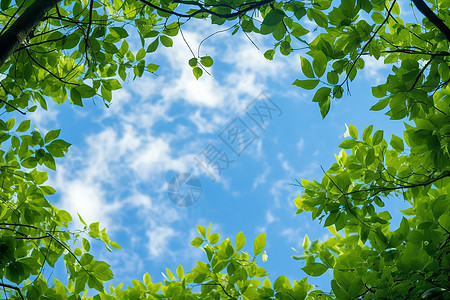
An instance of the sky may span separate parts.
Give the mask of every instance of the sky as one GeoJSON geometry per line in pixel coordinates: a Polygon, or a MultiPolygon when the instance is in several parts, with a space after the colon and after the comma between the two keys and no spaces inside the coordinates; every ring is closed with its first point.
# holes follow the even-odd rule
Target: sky
{"type": "MultiPolygon", "coordinates": [[[[101,99],[85,100],[83,108],[73,106],[68,102],[62,105],[49,105],[48,111],[37,110],[32,116],[35,126],[43,132],[61,127],[61,137],[72,144],[66,157],[57,161],[57,172],[49,171],[49,183],[59,191],[49,199],[59,208],[69,211],[75,219],[72,229],[82,228],[77,213],[88,223],[100,221],[100,228],[106,227],[110,237],[124,248],[110,252],[99,242],[91,242],[96,258],[110,263],[115,276],[113,283],[131,284],[131,279],[141,279],[147,271],[155,282],[161,280],[166,267],[173,271],[181,263],[186,271],[193,267],[197,260],[207,260],[202,250],[188,245],[197,234],[196,225],[208,226],[211,221],[213,232],[219,232],[221,240],[229,237],[233,243],[237,233],[242,230],[248,240],[244,250],[252,252],[253,238],[266,231],[268,262],[256,261],[268,271],[271,279],[285,274],[290,280],[299,280],[307,275],[301,269],[305,262],[293,260],[290,256],[301,254],[301,244],[306,233],[311,240],[325,240],[332,235],[319,222],[313,221],[310,214],[295,215],[294,198],[301,194],[301,188],[295,185],[300,178],[322,180],[321,166],[326,170],[334,161],[348,124],[354,124],[360,133],[372,123],[375,130],[382,129],[388,139],[392,133],[402,137],[403,122],[390,120],[382,113],[368,110],[377,101],[371,94],[371,86],[382,83],[388,71],[382,61],[368,60],[343,98],[333,101],[328,115],[323,121],[317,104],[311,102],[313,94],[292,85],[294,79],[302,79],[299,55],[306,55],[299,50],[287,57],[277,53],[273,61],[266,60],[262,54],[271,47],[272,40],[259,36],[251,36],[253,43],[243,34],[220,33],[202,43],[199,54],[213,57],[214,65],[199,80],[195,80],[188,62],[192,55],[186,41],[196,54],[201,40],[217,30],[201,20],[182,28],[186,43],[180,36],[176,37],[172,48],[162,48],[149,56],[149,61],[161,65],[158,71],[135,80],[127,79],[122,89],[114,92],[110,108],[105,107],[101,99]],[[177,194],[172,192],[175,185],[168,184],[179,174],[192,174],[201,188],[194,189],[196,203],[187,207],[177,206],[171,199],[178,199],[176,195],[191,192],[186,186],[177,194]],[[234,129],[246,130],[246,138],[232,140],[234,129]],[[220,173],[209,164],[209,169],[204,167],[212,156],[222,169],[220,173]]],[[[330,271],[321,278],[310,278],[310,282],[329,292],[330,271]]],[[[397,198],[387,202],[387,209],[406,205],[397,198]]],[[[131,49],[139,50],[139,43],[131,44],[131,49]]],[[[310,30],[314,30],[314,24],[306,23],[310,30]]]]}

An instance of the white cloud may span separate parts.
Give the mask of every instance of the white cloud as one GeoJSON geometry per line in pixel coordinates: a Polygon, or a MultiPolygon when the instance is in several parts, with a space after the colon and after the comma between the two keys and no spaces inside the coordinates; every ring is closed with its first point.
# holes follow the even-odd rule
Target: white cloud
{"type": "Polygon", "coordinates": [[[373,83],[378,84],[382,83],[385,79],[385,74],[384,76],[383,71],[387,69],[389,67],[383,63],[383,58],[381,58],[377,60],[375,58],[371,57],[366,57],[364,61],[365,61],[364,72],[365,77],[373,82],[373,83]]]}
{"type": "Polygon", "coordinates": [[[303,138],[300,138],[299,142],[296,145],[298,153],[299,154],[303,151],[304,147],[304,143],[305,143],[303,138]]]}
{"type": "Polygon", "coordinates": [[[279,218],[274,216],[275,215],[273,215],[271,210],[268,210],[266,213],[266,220],[267,224],[270,224],[274,222],[279,220],[279,218]]]}
{"type": "MultiPolygon", "coordinates": [[[[202,53],[211,55],[217,63],[221,62],[225,67],[212,67],[211,76],[204,74],[200,80],[195,79],[187,62],[192,56],[181,37],[176,37],[173,48],[166,48],[156,57],[164,60],[157,75],[141,78],[113,94],[112,106],[96,118],[101,129],[97,132],[87,131],[83,137],[83,142],[73,145],[69,155],[59,167],[53,185],[61,192],[59,203],[73,214],[79,212],[87,222],[101,221],[114,240],[114,233],[125,233],[134,249],[126,250],[132,256],[144,245],[149,255],[145,259],[159,262],[163,259],[194,256],[193,252],[177,245],[185,246],[192,238],[192,232],[178,230],[181,221],[185,222],[191,211],[177,209],[166,197],[166,172],[195,172],[196,164],[194,157],[207,145],[211,134],[218,133],[235,117],[243,113],[245,106],[267,88],[268,81],[283,80],[295,65],[289,61],[294,58],[281,57],[270,62],[244,38],[234,39],[233,45],[224,46],[211,39],[206,47],[202,46],[202,53]],[[125,226],[128,217],[138,224],[131,229],[125,226]],[[225,68],[226,74],[217,74],[225,68]]],[[[277,201],[292,199],[286,196],[287,191],[293,191],[286,180],[279,180],[271,190],[277,201]]],[[[196,33],[184,30],[184,35],[191,45],[198,45],[205,35],[201,26],[195,28],[196,33]]],[[[271,168],[267,168],[253,183],[254,188],[266,183],[271,168]]],[[[251,152],[258,158],[264,157],[262,140],[251,152]]],[[[269,225],[279,218],[268,210],[265,217],[269,225]]],[[[231,189],[229,180],[223,176],[218,181],[227,189],[231,189]]],[[[295,172],[287,161],[283,165],[284,170],[289,173],[295,172]]],[[[115,263],[119,264],[125,259],[121,256],[115,263]]],[[[239,190],[232,190],[233,195],[239,194],[239,190]]]]}
{"type": "Polygon", "coordinates": [[[170,240],[174,237],[178,235],[178,234],[172,227],[168,226],[156,226],[146,232],[146,236],[148,237],[147,247],[149,252],[150,258],[157,258],[162,254],[168,251],[169,247],[168,247],[170,240]]]}
{"type": "Polygon", "coordinates": [[[255,189],[260,185],[266,183],[267,176],[269,175],[271,170],[270,167],[267,167],[264,171],[264,172],[259,175],[259,176],[255,178],[252,188],[255,189]]]}

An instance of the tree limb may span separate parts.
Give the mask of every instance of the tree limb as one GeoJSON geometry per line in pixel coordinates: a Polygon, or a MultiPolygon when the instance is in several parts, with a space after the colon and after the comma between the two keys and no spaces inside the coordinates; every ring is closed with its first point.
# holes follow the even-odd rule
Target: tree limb
{"type": "Polygon", "coordinates": [[[445,36],[448,41],[450,41],[450,28],[432,11],[426,4],[423,0],[412,0],[412,1],[421,13],[440,30],[445,36]]]}
{"type": "Polygon", "coordinates": [[[0,37],[0,68],[10,56],[30,35],[44,18],[47,12],[56,6],[61,0],[35,0],[5,32],[0,37]]]}

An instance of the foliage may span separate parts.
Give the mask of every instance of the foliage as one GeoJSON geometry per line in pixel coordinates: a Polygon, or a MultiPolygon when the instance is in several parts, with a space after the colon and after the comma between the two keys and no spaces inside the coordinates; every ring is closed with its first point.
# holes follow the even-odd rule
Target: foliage
{"type": "MultiPolygon", "coordinates": [[[[429,1],[432,10],[424,9],[425,2],[416,0],[414,4],[427,16],[422,22],[407,23],[399,17],[400,9],[397,1],[344,0],[333,4],[330,0],[298,1],[170,1],[100,0],[28,1],[1,0],[0,23],[0,107],[7,118],[0,121],[0,175],[2,183],[0,197],[0,274],[3,297],[22,299],[79,299],[88,288],[99,291],[93,299],[219,299],[273,299],[426,298],[450,298],[449,270],[450,236],[449,200],[450,188],[450,59],[449,44],[450,4],[449,0],[429,1]],[[86,234],[105,243],[108,248],[119,248],[96,223],[84,225],[83,231],[72,232],[67,229],[72,219],[68,213],[55,207],[46,199],[56,191],[45,184],[48,175],[41,166],[56,170],[55,158],[64,157],[70,144],[59,138],[60,130],[52,130],[43,136],[26,118],[16,126],[16,115],[32,112],[39,106],[46,110],[49,99],[61,104],[68,99],[74,105],[83,106],[84,99],[97,98],[109,105],[113,91],[122,88],[119,80],[140,77],[146,72],[155,72],[159,67],[151,62],[151,54],[159,48],[173,46],[172,37],[182,33],[182,26],[192,18],[209,19],[213,25],[231,24],[235,31],[273,36],[274,47],[263,54],[269,61],[278,53],[289,55],[300,45],[308,47],[307,56],[300,56],[300,67],[305,78],[295,80],[293,84],[301,88],[315,91],[313,101],[318,103],[322,116],[326,116],[335,98],[340,98],[364,66],[364,56],[382,60],[393,68],[385,83],[372,87],[372,94],[379,99],[370,109],[377,111],[384,110],[393,121],[408,118],[403,137],[392,136],[388,142],[381,131],[369,126],[360,133],[352,124],[348,128],[348,139],[341,143],[342,150],[320,182],[301,180],[304,191],[296,200],[297,213],[309,212],[333,233],[333,237],[322,243],[304,238],[304,255],[293,258],[305,260],[304,271],[311,276],[319,276],[329,269],[333,269],[332,292],[317,291],[303,279],[292,284],[283,275],[271,283],[265,270],[256,264],[258,255],[265,261],[265,234],[258,236],[253,244],[253,255],[243,251],[245,236],[239,232],[234,245],[228,238],[219,244],[219,235],[198,225],[199,236],[190,244],[204,249],[207,259],[186,273],[180,265],[174,274],[167,269],[167,278],[161,283],[152,283],[149,275],[125,289],[120,285],[107,291],[102,287],[113,275],[107,263],[93,260],[86,234]],[[383,206],[392,195],[411,203],[397,229],[390,229],[391,214],[383,206]],[[66,286],[56,279],[49,284],[42,275],[43,266],[53,267],[62,256],[67,270],[68,282],[66,286]],[[300,24],[307,18],[318,25],[317,37],[310,43],[301,38],[309,32],[300,24]],[[136,53],[132,52],[127,41],[135,30],[142,46],[136,53]]],[[[214,63],[211,56],[194,56],[188,63],[197,79],[214,63]]]]}

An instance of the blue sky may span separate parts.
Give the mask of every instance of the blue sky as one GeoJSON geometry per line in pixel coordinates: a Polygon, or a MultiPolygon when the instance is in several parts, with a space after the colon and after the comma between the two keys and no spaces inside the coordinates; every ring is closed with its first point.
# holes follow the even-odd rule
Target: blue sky
{"type": "MultiPolygon", "coordinates": [[[[86,101],[83,108],[73,107],[68,103],[50,106],[48,111],[36,111],[32,117],[40,131],[62,128],[61,136],[72,145],[66,158],[57,160],[57,172],[49,172],[50,182],[58,191],[52,201],[75,216],[77,211],[87,222],[100,221],[101,228],[106,227],[111,238],[125,248],[111,253],[98,242],[94,250],[97,257],[111,264],[115,276],[114,283],[131,284],[131,278],[141,279],[147,271],[156,282],[161,280],[166,267],[173,270],[181,263],[186,271],[194,266],[196,260],[206,259],[201,250],[188,245],[196,235],[196,224],[207,226],[211,221],[213,231],[220,233],[221,239],[228,237],[233,241],[240,230],[248,237],[245,249],[251,252],[253,239],[261,232],[267,232],[267,246],[268,262],[258,262],[271,273],[271,279],[283,274],[293,281],[307,276],[301,269],[303,262],[292,260],[291,255],[299,255],[292,248],[300,250],[305,233],[312,240],[325,240],[331,235],[308,214],[294,215],[296,210],[292,201],[302,190],[292,185],[296,179],[322,179],[321,165],[326,170],[335,160],[334,155],[339,153],[338,145],[344,138],[345,124],[354,124],[361,134],[366,125],[374,124],[374,130],[383,129],[387,139],[393,133],[402,137],[403,122],[390,120],[381,113],[368,110],[377,101],[371,94],[370,86],[383,82],[388,70],[381,61],[367,60],[365,67],[350,85],[350,94],[333,101],[329,115],[323,121],[317,104],[311,102],[313,94],[291,85],[296,78],[302,78],[298,51],[285,58],[278,53],[273,61],[267,61],[263,56],[264,51],[271,48],[271,40],[261,36],[251,36],[259,50],[242,34],[232,35],[228,32],[217,35],[203,43],[199,54],[213,56],[215,64],[197,82],[187,61],[193,56],[180,36],[174,39],[174,48],[160,48],[148,61],[162,65],[155,75],[149,74],[140,79],[127,81],[122,90],[115,91],[110,109],[106,108],[100,99],[86,101]],[[202,185],[202,196],[195,205],[183,208],[172,204],[167,193],[167,186],[172,177],[185,172],[196,174],[202,185]],[[256,138],[238,157],[225,145],[219,136],[236,117],[245,122],[254,132],[256,138]],[[195,159],[212,142],[234,161],[214,180],[206,175],[195,159]],[[255,100],[275,103],[281,109],[267,123],[265,131],[256,126],[246,113],[246,107],[255,100]]],[[[199,20],[183,29],[184,36],[195,53],[200,41],[216,29],[199,20]]],[[[325,290],[330,289],[326,278],[309,280],[325,290]]],[[[403,205],[397,198],[386,205],[393,208],[403,205]]],[[[74,229],[82,226],[74,216],[74,229]]],[[[131,45],[137,52],[139,44],[131,45]]],[[[312,30],[314,24],[305,23],[312,30]]]]}

